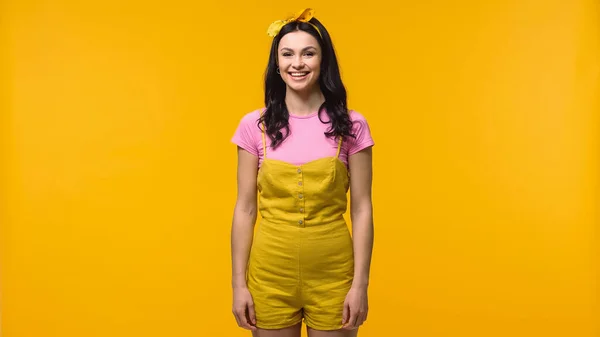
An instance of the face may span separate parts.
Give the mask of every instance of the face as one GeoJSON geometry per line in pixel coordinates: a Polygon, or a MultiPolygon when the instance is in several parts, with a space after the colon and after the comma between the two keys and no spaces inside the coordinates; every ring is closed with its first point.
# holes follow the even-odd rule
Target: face
{"type": "Polygon", "coordinates": [[[278,63],[281,77],[289,89],[301,92],[310,91],[317,85],[320,73],[320,67],[322,56],[321,49],[317,40],[311,35],[303,31],[295,31],[285,35],[280,41],[278,51],[278,63]]]}

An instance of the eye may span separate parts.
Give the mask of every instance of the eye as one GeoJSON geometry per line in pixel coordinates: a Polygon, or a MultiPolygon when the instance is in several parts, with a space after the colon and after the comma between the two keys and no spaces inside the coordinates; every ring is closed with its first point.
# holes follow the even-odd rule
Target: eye
{"type": "Polygon", "coordinates": [[[310,57],[315,55],[315,53],[313,52],[307,52],[304,54],[310,57]]]}
{"type": "Polygon", "coordinates": [[[282,54],[284,57],[291,56],[291,53],[287,52],[285,52],[282,54]]]}

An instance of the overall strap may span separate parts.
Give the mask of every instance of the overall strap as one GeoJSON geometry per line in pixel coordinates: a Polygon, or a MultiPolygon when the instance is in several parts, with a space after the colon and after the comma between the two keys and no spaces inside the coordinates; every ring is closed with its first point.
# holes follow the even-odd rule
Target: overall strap
{"type": "Polygon", "coordinates": [[[263,122],[263,127],[261,133],[262,137],[263,153],[263,160],[266,159],[266,148],[265,131],[265,126],[263,122]]]}
{"type": "MultiPolygon", "coordinates": [[[[266,127],[264,121],[264,119],[261,123],[262,126],[261,131],[262,140],[263,150],[263,160],[266,159],[266,144],[265,133],[266,127]]],[[[263,116],[264,118],[264,112],[265,114],[266,110],[263,110],[260,114],[262,119],[263,116]]]]}
{"type": "Polygon", "coordinates": [[[342,143],[343,139],[344,138],[340,136],[339,138],[337,151],[336,156],[337,157],[339,157],[341,150],[342,143]]]}

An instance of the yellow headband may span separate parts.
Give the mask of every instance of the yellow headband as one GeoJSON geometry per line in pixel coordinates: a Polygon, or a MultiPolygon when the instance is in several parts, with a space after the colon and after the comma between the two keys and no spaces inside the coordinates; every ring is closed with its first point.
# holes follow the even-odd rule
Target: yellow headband
{"type": "Polygon", "coordinates": [[[267,30],[267,34],[272,37],[277,36],[283,26],[291,22],[303,22],[308,23],[314,27],[321,37],[321,31],[313,24],[309,22],[314,16],[314,10],[310,8],[307,8],[284,20],[278,20],[272,23],[267,30]]]}

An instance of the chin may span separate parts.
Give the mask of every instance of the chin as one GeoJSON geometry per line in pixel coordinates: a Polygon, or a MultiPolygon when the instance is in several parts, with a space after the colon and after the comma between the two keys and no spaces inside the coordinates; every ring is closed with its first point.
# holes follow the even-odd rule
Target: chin
{"type": "Polygon", "coordinates": [[[294,91],[298,92],[302,92],[307,91],[308,87],[308,86],[301,85],[303,86],[295,85],[288,85],[288,88],[294,91]]]}
{"type": "Polygon", "coordinates": [[[290,89],[297,92],[306,92],[311,90],[314,86],[318,85],[317,83],[305,84],[291,83],[286,86],[290,89]]]}

